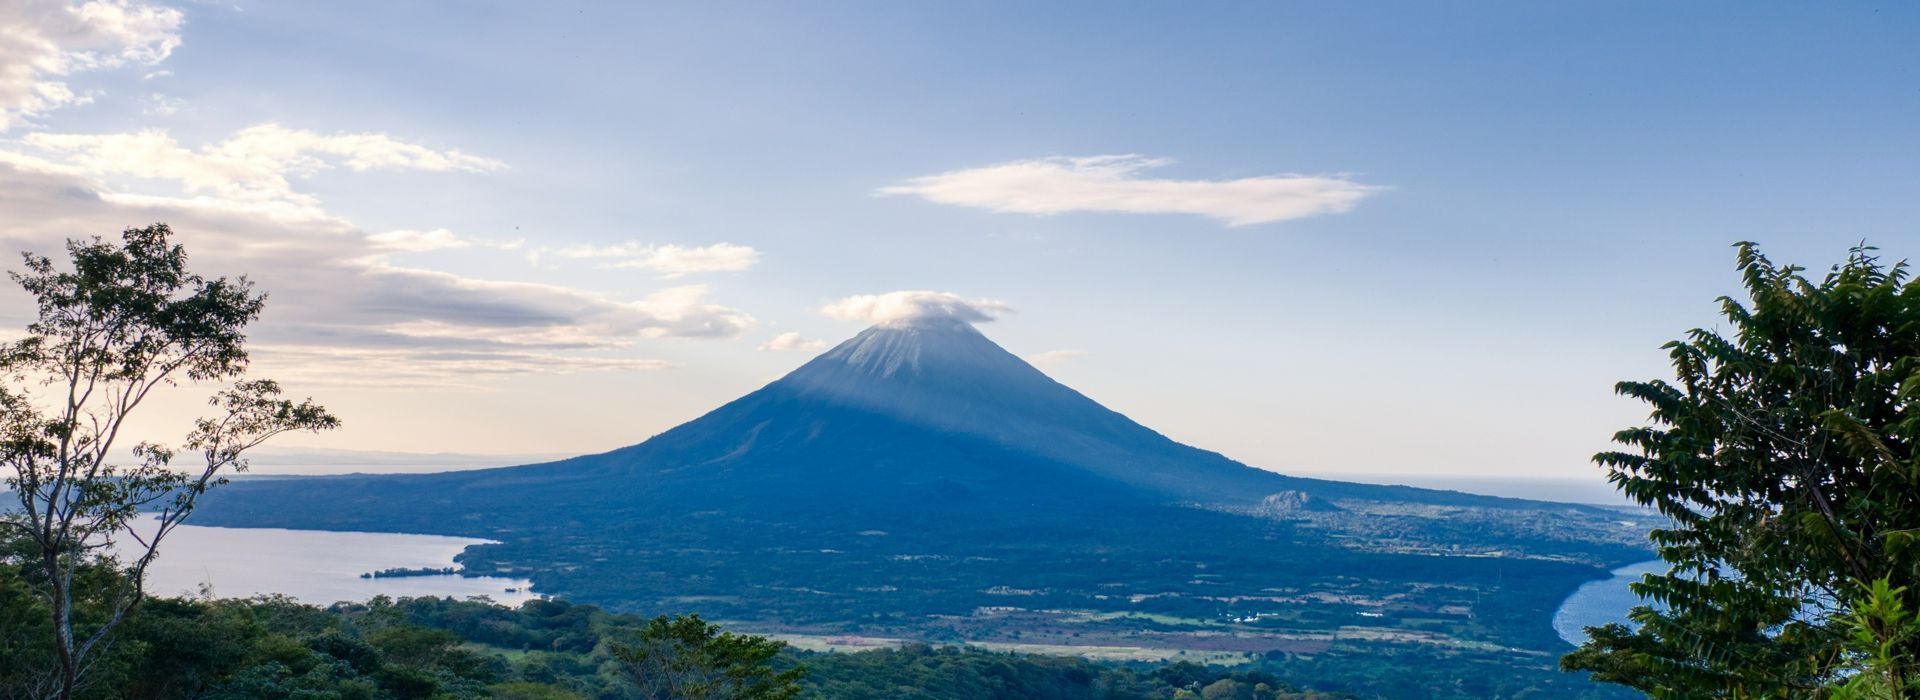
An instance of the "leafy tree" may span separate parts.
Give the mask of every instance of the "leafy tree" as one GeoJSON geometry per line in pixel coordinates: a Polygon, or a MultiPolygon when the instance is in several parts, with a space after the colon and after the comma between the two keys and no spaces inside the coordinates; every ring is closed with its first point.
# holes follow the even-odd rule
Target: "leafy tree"
{"type": "Polygon", "coordinates": [[[1254,691],[1252,686],[1229,678],[1224,678],[1202,687],[1199,695],[1205,700],[1254,700],[1254,691]]]}
{"type": "Polygon", "coordinates": [[[317,431],[337,427],[338,420],[310,401],[286,401],[274,381],[243,379],[248,362],[244,331],[259,315],[266,299],[245,279],[208,279],[187,270],[187,255],[164,224],[124,231],[121,242],[69,240],[70,269],[29,252],[24,270],[10,276],[36,300],[37,314],[23,338],[0,349],[0,460],[19,507],[0,517],[0,525],[23,537],[31,549],[26,579],[44,601],[51,624],[53,662],[43,680],[43,695],[68,700],[102,643],[143,598],[142,580],[162,541],[193,511],[198,495],[223,482],[222,472],[245,470],[244,451],[287,431],[317,431]],[[113,455],[129,419],[154,390],[184,381],[227,383],[212,396],[213,417],[198,420],[183,444],[194,456],[191,467],[175,466],[173,448],[147,442],[133,446],[134,464],[121,464],[113,455]],[[122,575],[108,585],[83,589],[85,573],[102,562],[122,575]],[[117,540],[127,554],[123,561],[110,552],[117,540]],[[143,510],[155,515],[143,526],[136,518],[143,510]]]}
{"type": "Polygon", "coordinates": [[[797,696],[805,669],[797,667],[775,672],[770,664],[786,645],[766,638],[721,632],[719,628],[696,615],[654,618],[639,632],[636,644],[612,644],[611,653],[644,700],[785,700],[797,696]]]}
{"type": "Polygon", "coordinates": [[[1856,615],[1920,609],[1913,586],[1920,577],[1920,456],[1920,286],[1908,280],[1906,264],[1886,265],[1865,245],[1815,280],[1799,267],[1773,264],[1751,243],[1740,243],[1737,260],[1748,300],[1719,299],[1726,333],[1698,328],[1667,345],[1675,380],[1619,383],[1616,390],[1652,406],[1651,424],[1615,434],[1624,449],[1595,456],[1624,494],[1672,519],[1650,536],[1672,569],[1634,584],[1635,592],[1654,603],[1631,611],[1638,630],[1616,625],[1588,629],[1591,640],[1561,661],[1563,669],[1591,671],[1594,678],[1638,688],[1656,697],[1799,697],[1852,677],[1869,664],[1867,649],[1882,659],[1888,697],[1915,698],[1913,660],[1920,659],[1920,637],[1867,625],[1869,640],[1860,639],[1856,615]],[[1846,603],[1869,590],[1867,607],[1846,603]]]}
{"type": "Polygon", "coordinates": [[[1859,657],[1856,672],[1832,689],[1831,700],[1884,700],[1913,696],[1914,659],[1905,655],[1903,648],[1920,634],[1920,619],[1907,604],[1905,589],[1892,587],[1885,578],[1872,582],[1853,602],[1844,623],[1848,636],[1848,650],[1859,657]]]}
{"type": "Polygon", "coordinates": [[[536,683],[524,682],[516,682],[497,685],[490,688],[494,700],[584,700],[584,696],[569,690],[536,683]]]}

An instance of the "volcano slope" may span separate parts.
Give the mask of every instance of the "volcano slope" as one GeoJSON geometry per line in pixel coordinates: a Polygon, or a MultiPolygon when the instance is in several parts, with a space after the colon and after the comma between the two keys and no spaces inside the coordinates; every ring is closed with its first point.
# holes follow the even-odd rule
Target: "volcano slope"
{"type": "Polygon", "coordinates": [[[1549,667],[1564,645],[1549,626],[1552,609],[1571,589],[1617,565],[1646,558],[1647,516],[1613,509],[1284,476],[1175,442],[1052,380],[961,321],[925,319],[872,327],[770,385],[635,446],[540,465],[432,474],[241,480],[213,494],[197,524],[446,534],[496,539],[461,556],[468,573],[530,576],[540,592],[633,612],[691,612],[802,641],[842,636],[1073,646],[1099,654],[1144,658],[1179,650],[1241,654],[1310,654],[1362,645],[1385,645],[1549,667]]]}

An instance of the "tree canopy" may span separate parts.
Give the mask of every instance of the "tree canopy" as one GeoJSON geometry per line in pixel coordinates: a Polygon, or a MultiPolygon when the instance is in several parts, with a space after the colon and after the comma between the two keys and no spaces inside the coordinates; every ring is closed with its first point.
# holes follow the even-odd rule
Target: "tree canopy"
{"type": "Polygon", "coordinates": [[[639,631],[634,642],[614,642],[612,654],[643,700],[788,700],[799,693],[798,680],[806,673],[802,667],[775,672],[770,665],[786,644],[761,637],[728,633],[695,615],[655,618],[639,631]]]}
{"type": "MultiPolygon", "coordinates": [[[[1664,697],[1798,697],[1852,678],[1866,668],[1854,601],[1863,599],[1913,610],[1920,573],[1920,457],[1920,286],[1910,280],[1906,263],[1886,264],[1864,244],[1820,277],[1809,277],[1800,266],[1774,264],[1752,243],[1739,243],[1737,261],[1747,299],[1719,298],[1724,327],[1694,330],[1667,345],[1674,379],[1620,382],[1617,391],[1651,406],[1651,424],[1619,431],[1614,439],[1623,448],[1595,456],[1622,493],[1672,519],[1650,535],[1671,569],[1633,586],[1649,602],[1630,613],[1637,630],[1620,624],[1588,629],[1592,639],[1562,661],[1563,667],[1664,697]]],[[[1920,659],[1920,636],[1887,640],[1886,659],[1920,659]]],[[[1911,685],[1896,663],[1892,687],[1911,685]]]]}
{"type": "Polygon", "coordinates": [[[31,253],[24,254],[24,270],[10,275],[34,300],[37,312],[22,338],[0,347],[0,464],[18,508],[0,510],[0,527],[29,547],[25,581],[46,603],[53,657],[42,669],[37,696],[71,699],[95,652],[144,597],[143,578],[162,541],[193,511],[199,495],[224,481],[223,473],[245,468],[244,452],[283,432],[331,430],[339,420],[311,401],[287,401],[275,381],[247,378],[246,327],[260,315],[266,300],[246,279],[207,278],[187,270],[187,255],[164,223],[125,231],[119,244],[98,239],[68,241],[68,265],[31,253]],[[183,442],[194,463],[177,464],[175,448],[147,441],[133,446],[131,463],[118,455],[129,420],[154,391],[184,381],[225,383],[211,396],[212,416],[197,420],[183,442]]]}

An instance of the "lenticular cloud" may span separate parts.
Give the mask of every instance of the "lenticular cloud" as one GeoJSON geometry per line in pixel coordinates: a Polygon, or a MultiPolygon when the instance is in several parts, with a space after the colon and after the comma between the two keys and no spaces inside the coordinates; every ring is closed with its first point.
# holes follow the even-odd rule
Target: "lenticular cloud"
{"type": "Polygon", "coordinates": [[[1386,188],[1358,183],[1339,175],[1282,174],[1222,180],[1185,180],[1145,177],[1143,172],[1171,164],[1171,160],[1127,154],[1084,157],[1056,157],[1017,161],[914,178],[876,191],[880,195],[913,195],[938,203],[1012,213],[1050,215],[1074,212],[1106,212],[1152,214],[1191,214],[1209,217],[1235,227],[1348,212],[1361,200],[1386,188]]]}
{"type": "Polygon", "coordinates": [[[970,300],[950,292],[916,291],[895,291],[882,294],[854,295],[828,304],[821,308],[821,313],[832,318],[876,324],[895,324],[931,320],[947,320],[968,323],[988,322],[1013,309],[1002,301],[983,298],[970,300]]]}

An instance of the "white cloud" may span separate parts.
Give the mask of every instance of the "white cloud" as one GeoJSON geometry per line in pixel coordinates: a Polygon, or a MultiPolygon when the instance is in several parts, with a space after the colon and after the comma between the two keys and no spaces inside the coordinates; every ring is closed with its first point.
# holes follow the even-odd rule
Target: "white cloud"
{"type": "Polygon", "coordinates": [[[816,352],[826,349],[828,345],[826,341],[819,339],[807,338],[798,332],[783,332],[762,345],[757,349],[765,351],[802,352],[816,352]]]}
{"type": "Polygon", "coordinates": [[[97,0],[77,4],[66,0],[10,0],[0,3],[0,131],[62,106],[82,102],[86,97],[74,91],[63,79],[75,73],[134,65],[153,65],[165,60],[180,43],[179,30],[184,17],[180,11],[136,0],[97,0]]]}
{"type": "Polygon", "coordinates": [[[435,250],[468,248],[472,246],[472,242],[459,237],[447,229],[441,228],[428,231],[408,230],[397,230],[368,236],[368,240],[377,247],[402,252],[423,252],[435,250]]]}
{"type": "Polygon", "coordinates": [[[1025,357],[1026,361],[1034,365],[1050,365],[1059,363],[1088,355],[1087,351],[1070,349],[1062,349],[1042,352],[1031,355],[1025,357]]]}
{"type": "Polygon", "coordinates": [[[367,236],[367,241],[377,248],[393,252],[426,252],[438,250],[472,248],[476,247],[507,251],[517,250],[524,246],[525,240],[499,241],[462,237],[445,228],[424,231],[408,229],[396,230],[367,236]]]}
{"type": "Polygon", "coordinates": [[[934,319],[948,319],[968,323],[992,321],[1002,314],[1013,311],[1005,302],[985,298],[969,300],[954,293],[925,291],[895,291],[876,295],[855,295],[832,302],[821,308],[820,312],[831,318],[877,324],[889,324],[934,319]]]}
{"type": "MultiPolygon", "coordinates": [[[[418,246],[463,239],[433,232],[390,236],[386,246],[334,216],[288,222],[251,209],[177,198],[121,196],[82,175],[53,168],[26,169],[0,157],[0,251],[30,250],[53,254],[67,237],[114,236],[126,226],[168,221],[193,258],[193,268],[209,275],[250,275],[270,296],[267,312],[252,334],[262,348],[303,348],[307,356],[322,350],[339,359],[332,370],[300,373],[329,383],[423,382],[431,374],[451,383],[464,372],[504,373],[609,370],[659,367],[656,361],[628,356],[638,341],[649,338],[736,338],[754,326],[752,316],[712,301],[707,287],[685,286],[660,290],[639,299],[622,299],[563,286],[490,280],[395,265],[386,261],[395,240],[418,246]]],[[[0,291],[0,308],[24,312],[22,294],[0,291]]],[[[298,362],[263,363],[262,370],[282,371],[298,362]]]]}
{"type": "MultiPolygon", "coordinates": [[[[395,265],[391,254],[470,247],[516,250],[523,242],[494,242],[427,227],[371,235],[322,207],[317,198],[295,186],[302,177],[331,169],[487,172],[506,167],[498,161],[453,150],[440,150],[378,133],[324,133],[262,123],[210,144],[183,145],[163,130],[100,134],[34,133],[0,144],[0,253],[25,249],[55,256],[67,238],[114,237],[125,227],[167,221],[193,258],[193,269],[209,276],[249,275],[270,296],[265,316],[250,331],[261,373],[305,382],[370,386],[484,387],[489,377],[511,374],[654,370],[671,364],[632,355],[637,341],[648,338],[735,338],[755,326],[751,315],[714,302],[706,286],[674,286],[631,300],[558,285],[489,280],[395,265]]],[[[75,4],[41,0],[0,0],[0,132],[64,105],[85,103],[98,92],[73,90],[62,80],[77,72],[138,64],[148,80],[170,74],[153,68],[179,45],[180,12],[133,0],[105,0],[75,4]]],[[[727,264],[669,251],[658,265],[668,270],[727,264]]],[[[29,316],[24,294],[0,290],[0,316],[29,316]]],[[[179,101],[153,93],[149,115],[177,110],[179,101]]]]}
{"type": "Polygon", "coordinates": [[[154,93],[148,96],[149,105],[141,109],[143,114],[149,116],[172,116],[178,112],[183,103],[180,99],[158,93],[154,93]]]}
{"type": "Polygon", "coordinates": [[[1140,177],[1143,171],[1170,164],[1172,160],[1147,158],[1136,155],[1108,155],[1088,157],[1059,157],[1017,161],[914,178],[903,183],[878,189],[877,194],[918,196],[937,203],[986,209],[998,212],[1048,215],[1072,212],[1175,213],[1204,215],[1235,227],[1347,212],[1364,198],[1385,188],[1357,183],[1343,176],[1286,174],[1223,180],[1177,180],[1140,177]]]}
{"type": "Polygon", "coordinates": [[[25,167],[88,177],[125,176],[176,183],[188,197],[172,199],[183,205],[225,207],[248,210],[286,220],[314,220],[328,217],[316,197],[296,191],[289,178],[343,166],[351,170],[404,170],[486,172],[505,167],[498,161],[453,150],[439,151],[376,133],[321,134],[268,123],[249,127],[222,141],[193,150],[182,146],[163,130],[149,130],[127,133],[93,134],[31,133],[21,141],[39,151],[42,157],[20,153],[0,154],[0,159],[25,167]]]}
{"type": "Polygon", "coordinates": [[[760,254],[753,247],[722,242],[706,246],[652,245],[632,241],[612,246],[573,246],[558,248],[542,248],[529,253],[529,258],[537,263],[540,258],[550,256],[566,258],[600,260],[602,267],[618,269],[646,269],[670,278],[705,272],[735,272],[749,269],[758,262],[760,254]]]}

